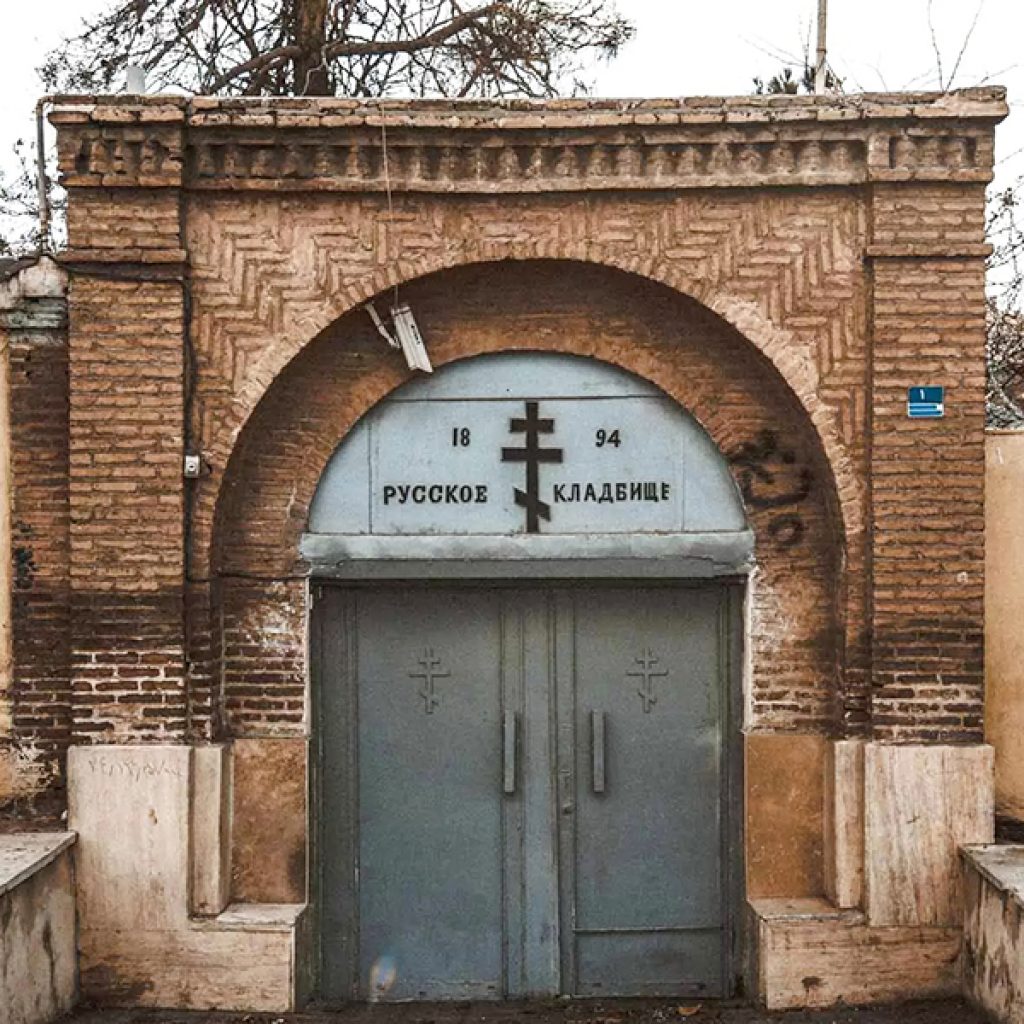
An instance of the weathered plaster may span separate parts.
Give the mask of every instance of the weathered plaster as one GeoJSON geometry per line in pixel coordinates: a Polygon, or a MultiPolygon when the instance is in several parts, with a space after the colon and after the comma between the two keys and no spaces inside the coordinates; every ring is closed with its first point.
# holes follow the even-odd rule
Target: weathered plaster
{"type": "Polygon", "coordinates": [[[995,747],[996,812],[1017,821],[1024,821],[1024,630],[1020,629],[1024,595],[1024,517],[1021,513],[1021,498],[1024,493],[1024,431],[993,431],[986,435],[986,519],[985,664],[986,694],[985,721],[986,739],[995,747]]]}

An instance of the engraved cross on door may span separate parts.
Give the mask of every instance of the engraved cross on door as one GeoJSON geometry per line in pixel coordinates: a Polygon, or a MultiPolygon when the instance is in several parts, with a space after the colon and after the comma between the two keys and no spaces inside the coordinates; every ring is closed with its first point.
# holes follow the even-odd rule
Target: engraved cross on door
{"type": "Polygon", "coordinates": [[[642,700],[644,713],[649,714],[658,700],[654,687],[654,680],[668,676],[668,670],[656,668],[660,661],[650,649],[646,649],[634,659],[640,669],[626,671],[626,676],[640,681],[640,686],[637,691],[642,700]]]}
{"type": "Polygon", "coordinates": [[[411,678],[418,678],[423,680],[423,688],[419,690],[419,696],[424,700],[424,709],[426,714],[432,714],[440,705],[441,699],[436,690],[436,680],[450,678],[451,672],[442,669],[442,659],[436,655],[432,646],[426,646],[418,660],[420,668],[408,673],[411,678]]]}

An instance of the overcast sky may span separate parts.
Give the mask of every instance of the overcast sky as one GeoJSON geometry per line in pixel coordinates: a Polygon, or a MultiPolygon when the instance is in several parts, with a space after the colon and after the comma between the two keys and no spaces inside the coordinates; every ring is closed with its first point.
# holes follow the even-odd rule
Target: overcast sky
{"type": "MultiPolygon", "coordinates": [[[[797,63],[812,32],[816,0],[619,0],[619,9],[636,23],[636,37],[613,63],[594,69],[595,93],[604,96],[653,96],[750,93],[754,74],[771,77],[786,59],[797,63]]],[[[937,88],[937,62],[929,29],[928,0],[830,0],[829,33],[830,60],[848,92],[937,88]]],[[[1008,86],[1013,111],[998,133],[999,182],[1005,182],[1024,173],[1024,0],[933,0],[931,10],[945,77],[949,77],[978,13],[977,23],[962,57],[954,86],[995,82],[1008,86]]],[[[4,0],[0,58],[0,163],[4,163],[12,141],[31,132],[31,109],[40,88],[34,70],[45,52],[75,30],[82,16],[104,9],[105,0],[4,0]]]]}

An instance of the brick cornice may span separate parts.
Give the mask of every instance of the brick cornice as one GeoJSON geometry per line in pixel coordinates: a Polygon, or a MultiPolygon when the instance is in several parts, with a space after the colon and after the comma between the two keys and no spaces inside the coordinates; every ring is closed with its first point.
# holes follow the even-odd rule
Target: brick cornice
{"type": "Polygon", "coordinates": [[[198,190],[377,192],[488,194],[708,188],[858,185],[867,182],[986,182],[991,178],[993,127],[1007,112],[1003,89],[987,88],[944,94],[868,94],[838,97],[744,97],[728,99],[511,101],[490,103],[439,101],[277,100],[153,97],[69,97],[56,101],[51,117],[61,136],[61,173],[67,186],[185,187],[198,190]]]}

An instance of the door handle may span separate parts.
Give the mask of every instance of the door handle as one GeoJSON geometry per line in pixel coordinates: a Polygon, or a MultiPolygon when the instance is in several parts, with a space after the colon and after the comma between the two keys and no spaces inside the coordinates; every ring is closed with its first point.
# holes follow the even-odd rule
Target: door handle
{"type": "Polygon", "coordinates": [[[503,793],[508,795],[514,794],[516,790],[517,726],[517,717],[514,711],[505,711],[503,718],[503,793]]]}
{"type": "Polygon", "coordinates": [[[605,792],[606,775],[605,724],[605,713],[601,711],[591,711],[592,787],[594,793],[601,794],[605,792]]]}

